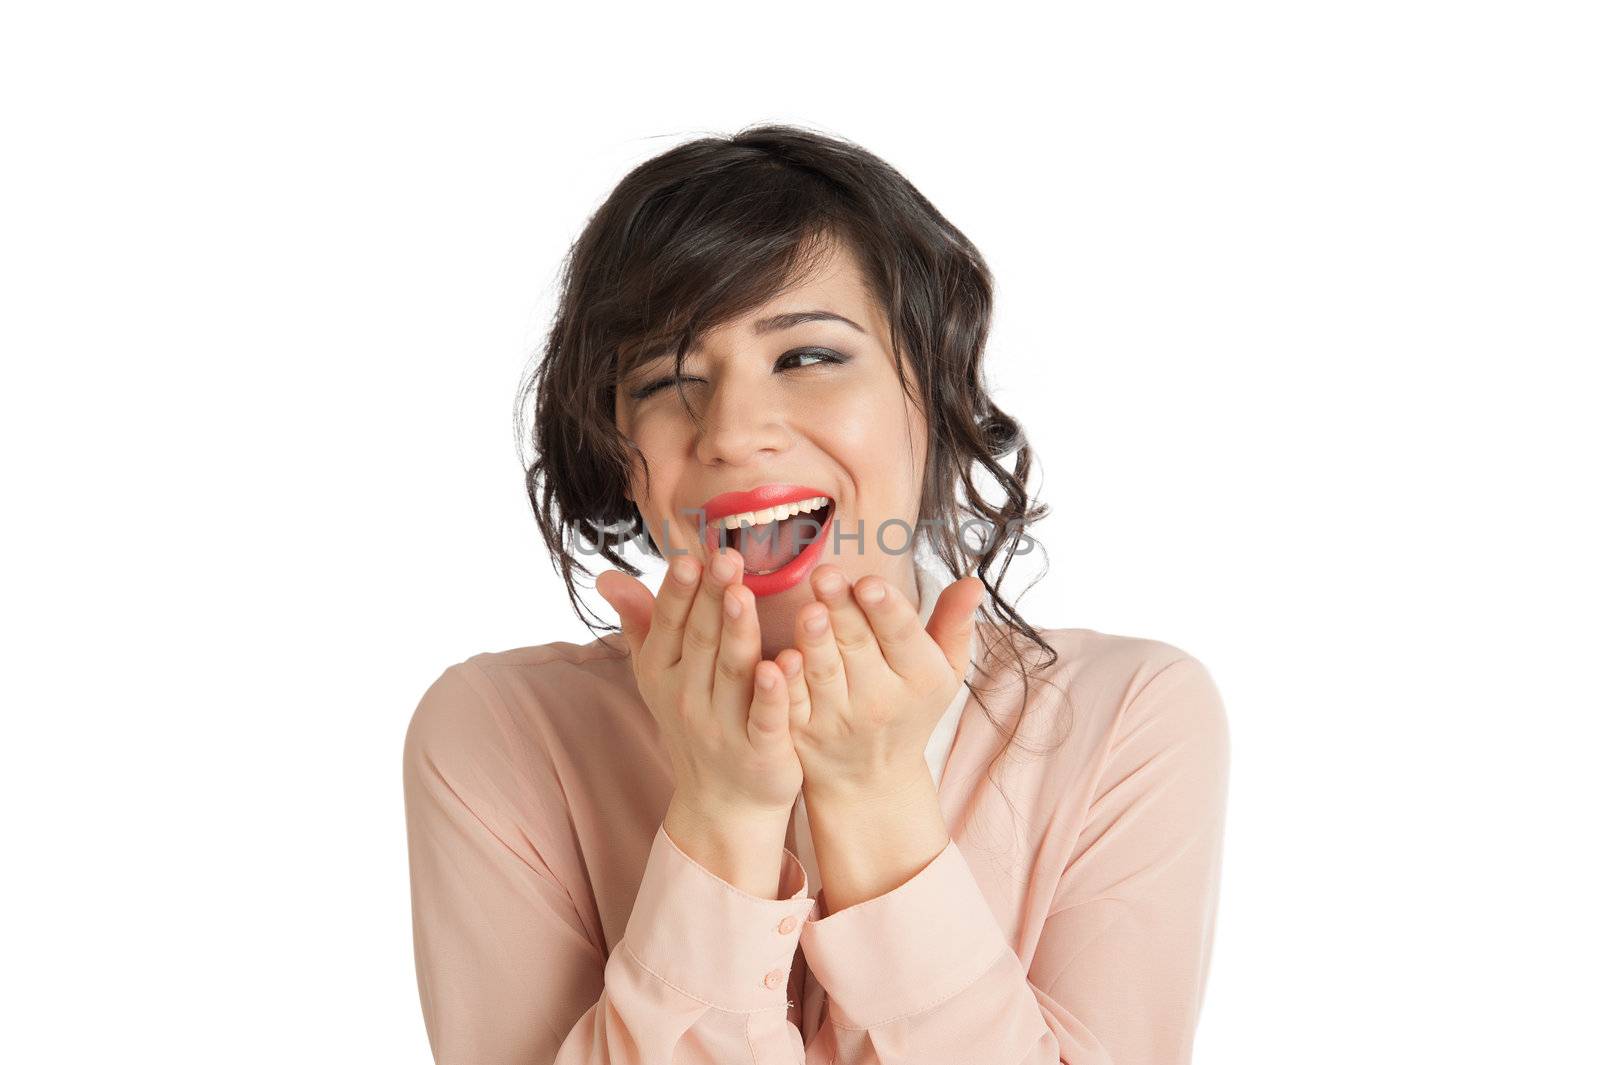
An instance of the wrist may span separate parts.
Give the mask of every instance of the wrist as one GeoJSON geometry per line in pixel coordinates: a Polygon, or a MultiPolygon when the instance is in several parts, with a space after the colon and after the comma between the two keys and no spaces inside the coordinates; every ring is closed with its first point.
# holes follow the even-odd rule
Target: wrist
{"type": "Polygon", "coordinates": [[[776,898],[783,869],[789,814],[758,810],[718,809],[697,803],[692,797],[674,794],[663,821],[663,828],[677,848],[716,877],[749,894],[766,899],[776,898]]]}
{"type": "Polygon", "coordinates": [[[951,843],[931,774],[924,772],[921,778],[875,788],[868,799],[859,798],[861,792],[806,794],[806,802],[813,843],[818,854],[826,913],[830,915],[886,893],[912,879],[951,843]]]}
{"type": "Polygon", "coordinates": [[[842,783],[838,781],[804,779],[802,790],[808,811],[835,810],[846,816],[853,815],[868,818],[924,805],[931,794],[936,800],[937,790],[925,761],[920,760],[917,767],[903,774],[887,775],[866,784],[842,783]]]}

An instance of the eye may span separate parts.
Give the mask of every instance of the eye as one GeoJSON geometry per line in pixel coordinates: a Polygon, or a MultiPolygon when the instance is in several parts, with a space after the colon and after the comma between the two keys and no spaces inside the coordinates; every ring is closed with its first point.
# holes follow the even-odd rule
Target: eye
{"type": "MultiPolygon", "coordinates": [[[[851,357],[832,350],[814,347],[793,350],[780,357],[777,364],[780,369],[792,364],[799,360],[817,360],[796,365],[792,368],[803,368],[808,365],[827,364],[842,364],[849,361],[851,357]]],[[[646,383],[630,391],[629,396],[636,401],[643,401],[677,381],[689,384],[703,379],[686,376],[678,377],[669,375],[646,383]]]]}
{"type": "MultiPolygon", "coordinates": [[[[631,391],[629,396],[636,401],[644,400],[662,389],[667,387],[680,378],[668,376],[647,383],[631,391]]],[[[686,377],[681,379],[687,383],[696,379],[686,377]]]]}
{"type": "MultiPolygon", "coordinates": [[[[792,360],[801,359],[817,359],[824,363],[842,364],[848,361],[849,357],[829,349],[817,348],[804,348],[789,352],[780,358],[779,363],[780,367],[792,360]]],[[[806,365],[814,365],[817,363],[809,363],[806,365]]]]}
{"type": "Polygon", "coordinates": [[[680,381],[687,385],[702,381],[701,377],[668,375],[647,382],[629,391],[628,395],[635,401],[642,401],[671,386],[676,382],[680,381]]]}

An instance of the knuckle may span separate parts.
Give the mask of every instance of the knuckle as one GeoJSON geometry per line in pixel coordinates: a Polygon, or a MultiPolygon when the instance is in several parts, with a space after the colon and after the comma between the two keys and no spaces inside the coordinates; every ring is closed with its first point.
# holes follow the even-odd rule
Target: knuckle
{"type": "Polygon", "coordinates": [[[721,655],[717,658],[715,670],[718,677],[731,682],[739,682],[745,679],[746,674],[744,668],[735,660],[725,655],[721,655]]]}
{"type": "Polygon", "coordinates": [[[836,640],[841,650],[848,654],[858,653],[864,651],[874,642],[874,638],[868,633],[851,631],[838,634],[836,640]]]}
{"type": "Polygon", "coordinates": [[[677,581],[670,573],[662,586],[664,590],[658,594],[657,602],[670,605],[672,609],[682,610],[684,605],[696,595],[703,583],[702,574],[697,573],[695,579],[686,585],[677,581]]]}
{"type": "Polygon", "coordinates": [[[707,653],[717,650],[719,643],[718,636],[700,625],[690,624],[684,630],[682,639],[685,646],[697,652],[707,653]]]}
{"type": "Polygon", "coordinates": [[[643,642],[642,648],[652,653],[661,653],[664,646],[680,643],[682,636],[683,618],[663,617],[652,625],[643,642]]]}
{"type": "Polygon", "coordinates": [[[807,674],[808,680],[815,684],[826,685],[834,683],[842,677],[843,673],[842,663],[835,659],[829,659],[809,667],[807,674]]]}
{"type": "Polygon", "coordinates": [[[721,725],[714,718],[705,713],[703,706],[692,705],[686,700],[679,705],[678,718],[678,730],[684,741],[694,748],[703,752],[714,752],[719,749],[722,743],[721,725]]]}
{"type": "Polygon", "coordinates": [[[902,644],[909,643],[922,629],[917,619],[901,617],[886,626],[885,639],[889,642],[896,644],[902,644]]]}
{"type": "Polygon", "coordinates": [[[701,716],[697,703],[685,693],[681,692],[673,698],[672,705],[674,716],[681,725],[692,726],[701,716]]]}

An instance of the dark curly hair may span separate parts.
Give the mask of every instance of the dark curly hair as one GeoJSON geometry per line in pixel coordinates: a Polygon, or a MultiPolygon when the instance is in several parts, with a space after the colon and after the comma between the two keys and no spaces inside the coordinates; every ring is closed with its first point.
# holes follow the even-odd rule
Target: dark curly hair
{"type": "MultiPolygon", "coordinates": [[[[1030,675],[1055,665],[1057,651],[1001,594],[999,587],[1020,544],[1040,547],[1025,533],[1049,508],[1028,498],[1032,453],[1018,423],[993,404],[981,364],[994,302],[991,272],[975,246],[891,165],[849,141],[792,125],[765,124],[685,142],[633,168],[594,213],[564,258],[554,324],[519,387],[514,421],[528,495],[542,535],[579,618],[597,636],[621,631],[586,608],[574,576],[595,577],[577,555],[597,555],[631,576],[642,573],[620,554],[630,540],[652,557],[663,557],[642,531],[645,519],[626,493],[631,456],[643,457],[615,421],[615,390],[642,353],[676,349],[676,374],[699,334],[765,303],[808,267],[820,247],[837,240],[853,252],[890,325],[890,345],[903,389],[914,373],[928,433],[919,530],[949,573],[978,576],[988,593],[978,615],[1000,638],[982,637],[986,663],[1002,645],[1026,694],[1030,675]],[[961,529],[974,522],[987,532],[981,549],[965,542],[961,529]],[[986,501],[975,479],[984,473],[999,486],[999,500],[986,501]],[[526,432],[530,399],[534,432],[526,432]]],[[[1020,716],[996,760],[1018,739],[1020,716]]]]}

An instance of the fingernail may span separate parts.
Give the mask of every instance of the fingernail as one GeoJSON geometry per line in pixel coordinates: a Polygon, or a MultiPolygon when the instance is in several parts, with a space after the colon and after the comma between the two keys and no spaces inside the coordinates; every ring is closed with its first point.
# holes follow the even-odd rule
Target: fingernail
{"type": "Polygon", "coordinates": [[[736,571],[735,565],[731,559],[723,555],[718,555],[712,565],[713,573],[717,580],[725,583],[731,581],[736,571]]]}
{"type": "Polygon", "coordinates": [[[770,691],[776,686],[776,682],[769,672],[762,670],[757,679],[757,683],[760,688],[765,691],[770,691]]]}
{"type": "Polygon", "coordinates": [[[885,595],[885,588],[881,583],[873,582],[859,589],[859,596],[862,601],[869,604],[876,604],[882,601],[885,595]]]}
{"type": "Polygon", "coordinates": [[[671,572],[675,580],[684,585],[688,585],[694,582],[694,564],[686,558],[681,558],[672,563],[671,572]]]}
{"type": "Polygon", "coordinates": [[[725,613],[730,618],[737,619],[740,615],[742,610],[742,606],[737,596],[730,592],[725,592],[723,599],[725,613]]]}
{"type": "Polygon", "coordinates": [[[818,614],[809,618],[804,622],[804,626],[807,631],[813,635],[821,635],[826,629],[828,620],[826,614],[818,614]]]}
{"type": "Polygon", "coordinates": [[[844,585],[844,579],[837,573],[828,573],[819,579],[818,586],[820,591],[827,595],[836,595],[844,585]]]}

